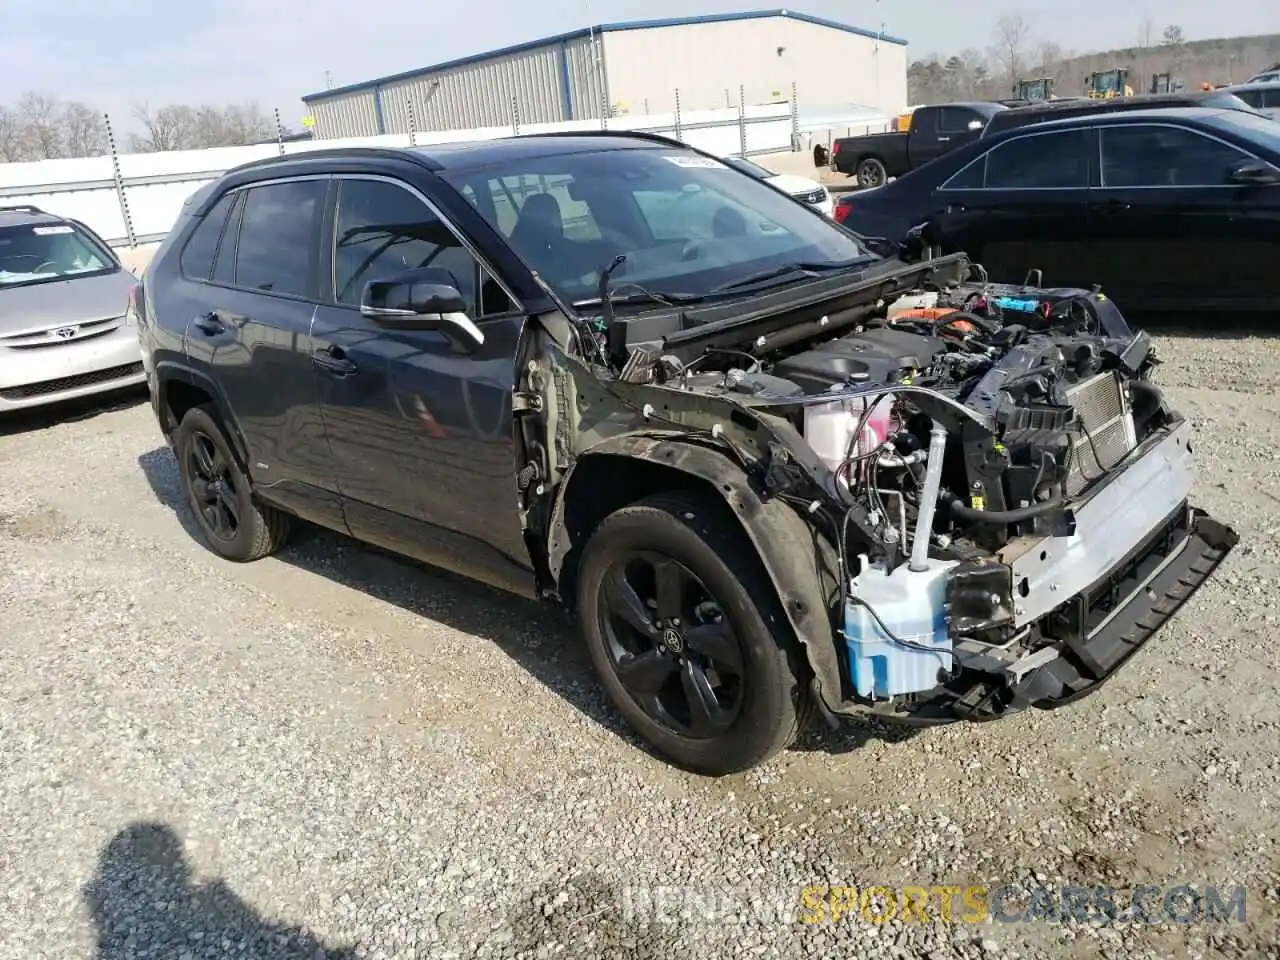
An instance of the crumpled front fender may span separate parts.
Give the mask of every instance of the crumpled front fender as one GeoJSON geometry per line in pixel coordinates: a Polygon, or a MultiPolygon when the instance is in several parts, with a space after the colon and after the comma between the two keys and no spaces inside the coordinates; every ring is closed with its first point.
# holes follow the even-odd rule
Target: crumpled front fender
{"type": "Polygon", "coordinates": [[[575,546],[565,522],[566,503],[573,494],[575,475],[591,457],[613,457],[641,461],[684,473],[714,490],[741,524],[776,589],[781,606],[813,672],[815,693],[829,710],[842,702],[842,672],[831,617],[832,599],[839,590],[835,548],[783,500],[762,497],[740,465],[716,448],[690,440],[687,434],[644,433],[620,436],[601,442],[580,455],[562,483],[552,517],[548,547],[550,572],[558,583],[568,555],[575,546]]]}

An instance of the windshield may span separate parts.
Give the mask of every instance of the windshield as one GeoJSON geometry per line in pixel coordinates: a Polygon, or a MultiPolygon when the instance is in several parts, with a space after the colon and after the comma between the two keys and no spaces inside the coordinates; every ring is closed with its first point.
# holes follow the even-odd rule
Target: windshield
{"type": "Polygon", "coordinates": [[[839,268],[858,258],[875,258],[850,235],[810,208],[719,161],[675,148],[642,148],[520,158],[478,170],[453,171],[442,174],[508,240],[515,252],[563,298],[571,302],[597,297],[600,274],[618,257],[626,258],[611,272],[612,288],[620,296],[637,294],[635,285],[668,296],[701,297],[717,293],[739,280],[800,263],[811,269],[839,268]]]}
{"type": "Polygon", "coordinates": [[[1242,137],[1268,154],[1265,159],[1273,163],[1280,161],[1280,122],[1262,114],[1231,111],[1214,116],[1214,122],[1227,131],[1242,137]]]}
{"type": "Polygon", "coordinates": [[[57,281],[70,277],[96,273],[112,272],[117,268],[113,258],[92,238],[74,225],[65,223],[38,223],[0,227],[0,288],[57,281]]]}

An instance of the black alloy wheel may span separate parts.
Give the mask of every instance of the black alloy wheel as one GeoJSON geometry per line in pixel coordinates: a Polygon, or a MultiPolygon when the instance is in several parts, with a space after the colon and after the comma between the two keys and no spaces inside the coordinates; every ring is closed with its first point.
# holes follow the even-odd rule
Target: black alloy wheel
{"type": "Polygon", "coordinates": [[[250,478],[235,455],[220,418],[211,406],[197,406],[185,411],[173,438],[173,445],[188,502],[206,545],[215,553],[225,559],[241,562],[256,560],[278,550],[287,539],[291,523],[291,516],[256,500],[250,478]]]}
{"type": "Polygon", "coordinates": [[[614,511],[597,527],[584,548],[577,571],[576,602],[584,637],[598,676],[612,702],[633,729],[660,754],[682,768],[707,775],[733,774],[760,764],[789,746],[809,717],[808,668],[757,553],[734,514],[716,497],[682,491],[654,495],[614,511]]]}
{"type": "Polygon", "coordinates": [[[629,551],[613,561],[600,586],[599,607],[602,631],[616,676],[645,714],[680,736],[701,739],[728,732],[741,712],[744,677],[743,654],[731,623],[702,580],[677,560],[649,551],[629,551]]]}

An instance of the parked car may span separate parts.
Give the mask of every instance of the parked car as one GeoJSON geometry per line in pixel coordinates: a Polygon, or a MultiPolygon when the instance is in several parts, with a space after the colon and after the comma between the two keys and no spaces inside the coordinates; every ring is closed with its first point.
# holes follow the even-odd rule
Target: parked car
{"type": "Polygon", "coordinates": [[[830,160],[831,169],[856,178],[860,187],[870,188],[879,186],[978,138],[991,118],[1008,108],[994,101],[920,106],[913,112],[908,130],[837,139],[833,142],[830,160]]]}
{"type": "Polygon", "coordinates": [[[1254,109],[1274,120],[1280,118],[1280,74],[1277,74],[1275,79],[1268,81],[1252,81],[1248,83],[1224,88],[1223,92],[1229,92],[1254,109]]]}
{"type": "Polygon", "coordinates": [[[813,206],[828,217],[833,215],[834,204],[827,188],[818,181],[792,174],[778,174],[742,157],[725,157],[723,162],[749,175],[766,183],[798,200],[813,206]]]}
{"type": "Polygon", "coordinates": [[[1258,83],[1267,83],[1280,82],[1280,63],[1277,63],[1252,76],[1244,82],[1249,84],[1258,83]]]}
{"type": "Polygon", "coordinates": [[[1234,110],[1170,109],[1105,113],[1037,124],[982,140],[882,188],[839,200],[835,218],[858,233],[896,240],[922,224],[921,236],[944,250],[966,250],[996,278],[1019,282],[1038,267],[1051,285],[1099,285],[1130,310],[1190,311],[1206,308],[1273,312],[1280,295],[1280,272],[1275,271],[1280,242],[1280,126],[1266,117],[1234,110]]]}
{"type": "Polygon", "coordinates": [[[81,222],[49,214],[33,205],[0,207],[0,414],[145,383],[136,333],[126,316],[129,296],[136,280],[102,239],[81,222]]]}
{"type": "Polygon", "coordinates": [[[987,137],[1029,124],[1078,116],[1173,107],[1200,107],[1208,109],[1234,109],[1249,112],[1254,109],[1248,102],[1227,90],[1214,90],[1140,95],[1104,99],[1074,98],[1041,102],[1019,108],[1002,111],[992,116],[980,136],[987,137]]]}
{"type": "Polygon", "coordinates": [[[208,548],[225,559],[250,562],[281,548],[296,517],[577,612],[593,663],[616,708],[659,753],[703,774],[745,769],[787,746],[812,712],[934,722],[983,719],[1071,702],[1100,686],[1201,586],[1237,538],[1188,504],[1192,475],[1188,425],[1150,381],[1150,339],[1130,329],[1116,306],[1085,291],[1019,291],[1046,303],[1019,322],[1004,322],[963,254],[918,264],[875,257],[848,230],[711,156],[657,135],[601,133],[530,136],[417,149],[334,148],[262,161],[233,170],[190,200],[141,282],[139,327],[157,420],[175,452],[182,486],[208,548]],[[1051,374],[1066,393],[1034,394],[1006,378],[1026,369],[1051,374]],[[949,320],[935,312],[941,302],[968,308],[949,320]],[[933,300],[925,320],[899,308],[933,300]]]}

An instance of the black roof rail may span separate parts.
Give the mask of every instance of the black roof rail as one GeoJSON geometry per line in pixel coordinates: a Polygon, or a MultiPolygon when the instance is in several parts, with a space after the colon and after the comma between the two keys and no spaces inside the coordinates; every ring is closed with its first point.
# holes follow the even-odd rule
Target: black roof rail
{"type": "Polygon", "coordinates": [[[43,214],[47,215],[47,212],[42,209],[30,204],[20,204],[16,205],[0,205],[0,212],[19,212],[33,214],[43,214]]]}
{"type": "Polygon", "coordinates": [[[353,146],[300,151],[293,153],[278,155],[251,161],[241,164],[227,170],[227,174],[269,167],[286,163],[317,160],[349,158],[354,151],[364,155],[380,157],[386,159],[403,159],[412,155],[407,148],[396,148],[353,146]]]}

